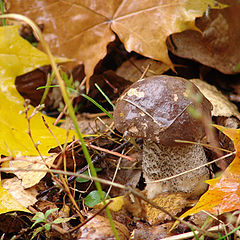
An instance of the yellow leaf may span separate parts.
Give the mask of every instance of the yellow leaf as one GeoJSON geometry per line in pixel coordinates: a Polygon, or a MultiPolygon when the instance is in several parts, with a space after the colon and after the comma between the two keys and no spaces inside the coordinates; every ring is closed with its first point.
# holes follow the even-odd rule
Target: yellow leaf
{"type": "Polygon", "coordinates": [[[31,213],[28,209],[24,207],[17,201],[16,201],[10,193],[8,193],[8,191],[2,187],[1,183],[0,185],[0,214],[1,214],[12,211],[22,211],[26,212],[31,213]]]}
{"type": "MultiPolygon", "coordinates": [[[[31,71],[41,66],[49,64],[49,60],[47,55],[34,47],[28,42],[18,35],[18,26],[6,26],[4,27],[0,27],[0,77],[1,81],[0,88],[0,126],[1,130],[0,139],[0,153],[4,155],[22,156],[23,155],[38,155],[28,134],[28,123],[24,115],[20,115],[19,112],[23,110],[24,99],[20,95],[16,89],[14,83],[16,77],[31,71]]],[[[44,124],[41,117],[42,113],[38,113],[30,120],[32,135],[35,143],[40,143],[39,148],[42,155],[48,155],[48,149],[57,145],[57,143],[44,124]]],[[[66,130],[51,125],[55,120],[49,117],[44,117],[54,134],[61,143],[66,142],[66,130]]],[[[60,62],[66,61],[66,59],[59,58],[55,61],[60,62]]],[[[70,140],[74,133],[72,130],[69,135],[70,140]]],[[[30,107],[29,115],[33,111],[34,107],[30,107]]]]}
{"type": "Polygon", "coordinates": [[[3,167],[7,167],[25,169],[32,170],[30,169],[46,170],[44,171],[38,172],[34,171],[30,171],[24,172],[26,171],[14,172],[14,173],[21,181],[22,186],[25,188],[29,188],[39,183],[42,178],[47,174],[48,166],[50,169],[55,159],[58,155],[59,154],[51,154],[51,155],[47,157],[43,157],[44,159],[44,163],[42,160],[40,156],[26,156],[22,157],[19,159],[17,158],[13,161],[7,162],[3,162],[1,166],[3,167]]]}
{"type": "MultiPolygon", "coordinates": [[[[120,196],[106,200],[106,203],[108,203],[109,201],[113,201],[109,204],[108,208],[112,211],[116,212],[121,210],[123,205],[124,205],[124,198],[123,196],[120,196]]],[[[99,209],[103,207],[104,206],[102,202],[94,206],[94,208],[99,209]]]]}

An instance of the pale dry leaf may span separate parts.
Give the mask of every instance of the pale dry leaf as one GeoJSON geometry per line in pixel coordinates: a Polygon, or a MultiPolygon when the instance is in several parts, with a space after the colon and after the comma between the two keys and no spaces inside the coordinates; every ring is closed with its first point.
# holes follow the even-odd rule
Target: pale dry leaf
{"type": "Polygon", "coordinates": [[[194,21],[196,17],[200,17],[208,7],[219,8],[224,7],[213,0],[172,0],[171,2],[159,0],[152,1],[146,0],[132,1],[134,0],[111,0],[107,2],[100,0],[91,1],[87,0],[51,0],[47,1],[43,0],[7,0],[10,4],[9,12],[13,13],[21,13],[29,17],[39,24],[44,24],[44,34],[54,54],[76,59],[77,62],[83,62],[85,66],[85,72],[88,78],[92,75],[94,67],[106,54],[106,48],[107,44],[115,39],[115,32],[124,44],[127,51],[134,51],[147,57],[161,61],[171,66],[173,66],[168,56],[168,52],[165,41],[170,34],[183,31],[187,29],[196,29],[194,21]]]}
{"type": "Polygon", "coordinates": [[[143,77],[148,77],[154,75],[160,75],[165,72],[171,68],[169,66],[161,62],[156,61],[151,59],[137,59],[133,57],[126,61],[116,70],[116,74],[132,82],[134,82],[138,81],[144,72],[147,67],[149,66],[149,68],[145,76],[143,77]]]}
{"type": "Polygon", "coordinates": [[[43,170],[47,170],[42,172],[33,171],[29,171],[23,172],[25,171],[14,172],[14,174],[21,180],[23,188],[29,188],[37,184],[46,174],[48,169],[46,165],[45,164],[46,163],[49,167],[51,167],[54,161],[57,156],[57,154],[52,154],[48,157],[44,157],[45,162],[42,161],[41,157],[37,156],[32,157],[28,156],[22,157],[21,160],[17,160],[11,161],[9,163],[9,167],[12,168],[17,168],[30,170],[32,169],[43,170]]]}
{"type": "Polygon", "coordinates": [[[30,211],[19,203],[6,189],[2,187],[2,184],[0,184],[0,214],[2,214],[13,211],[22,211],[30,213],[30,211]]]}
{"type": "MultiPolygon", "coordinates": [[[[152,200],[154,203],[163,208],[167,211],[173,215],[176,215],[182,211],[185,207],[190,206],[192,205],[194,201],[188,199],[189,195],[185,193],[164,193],[160,194],[152,200]]],[[[143,204],[145,211],[146,214],[145,219],[152,225],[154,225],[159,224],[171,219],[171,218],[160,210],[155,208],[151,205],[148,203],[144,202],[143,204]]]]}
{"type": "Polygon", "coordinates": [[[221,2],[230,5],[226,8],[221,10],[209,10],[208,14],[198,20],[196,25],[203,31],[201,32],[191,31],[191,30],[173,34],[171,37],[172,43],[169,42],[169,50],[178,56],[195,60],[205,65],[215,68],[225,74],[234,74],[240,72],[240,68],[235,68],[240,61],[240,53],[239,48],[240,30],[239,25],[240,17],[239,13],[240,9],[240,2],[237,0],[222,0],[221,2]]]}
{"type": "Polygon", "coordinates": [[[17,177],[14,177],[14,178],[2,180],[2,184],[3,188],[7,190],[13,197],[16,201],[26,208],[36,203],[37,201],[36,197],[38,193],[36,189],[33,187],[25,190],[21,183],[21,179],[20,181],[17,177]]]}
{"type": "MultiPolygon", "coordinates": [[[[112,229],[112,228],[109,222],[109,219],[99,215],[96,215],[92,220],[88,222],[83,226],[81,228],[78,237],[79,240],[88,240],[107,239],[114,239],[114,235],[112,229]]],[[[115,227],[118,233],[119,239],[121,240],[125,240],[129,239],[129,233],[127,228],[122,224],[116,221],[114,221],[115,227]]],[[[88,213],[88,217],[90,217],[94,214],[88,213]]]]}
{"type": "Polygon", "coordinates": [[[145,240],[145,239],[149,240],[164,239],[175,235],[174,233],[170,232],[170,230],[172,226],[172,222],[168,222],[170,223],[166,223],[159,225],[153,226],[149,226],[145,224],[142,224],[142,226],[137,226],[137,229],[134,229],[134,230],[131,235],[132,237],[133,235],[133,239],[138,240],[145,240]]]}
{"type": "Polygon", "coordinates": [[[196,85],[207,99],[211,102],[213,106],[212,115],[217,117],[218,116],[229,117],[234,116],[240,120],[240,114],[237,108],[237,106],[230,102],[227,97],[222,94],[216,87],[205,82],[199,79],[191,79],[193,80],[189,80],[196,85]]]}

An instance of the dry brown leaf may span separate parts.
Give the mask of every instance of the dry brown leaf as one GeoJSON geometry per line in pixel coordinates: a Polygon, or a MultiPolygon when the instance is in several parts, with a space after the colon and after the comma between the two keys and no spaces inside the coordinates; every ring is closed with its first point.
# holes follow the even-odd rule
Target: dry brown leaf
{"type": "MultiPolygon", "coordinates": [[[[185,193],[163,193],[161,194],[160,194],[155,198],[153,200],[154,203],[163,208],[170,213],[174,215],[176,215],[182,211],[185,207],[192,205],[194,201],[192,200],[188,200],[189,195],[185,193]]],[[[171,220],[171,218],[167,215],[158,209],[154,208],[153,206],[148,203],[145,202],[143,203],[146,215],[145,217],[148,222],[152,225],[154,225],[162,223],[166,221],[167,220],[171,220]]]]}
{"type": "Polygon", "coordinates": [[[32,205],[37,201],[36,197],[38,193],[36,189],[32,187],[33,188],[26,189],[22,186],[21,181],[16,177],[14,177],[14,178],[2,180],[2,184],[3,188],[7,190],[13,197],[16,201],[26,208],[32,205]]]}
{"type": "Polygon", "coordinates": [[[205,10],[210,6],[216,8],[223,7],[214,0],[208,0],[204,1],[198,0],[172,0],[172,2],[159,0],[152,1],[144,0],[135,1],[131,0],[111,0],[107,1],[101,0],[70,0],[66,1],[62,0],[7,0],[10,5],[9,12],[14,13],[21,13],[29,17],[39,24],[44,24],[44,34],[54,54],[76,59],[77,62],[83,62],[85,66],[85,72],[87,77],[91,76],[98,61],[106,55],[106,48],[107,44],[115,39],[115,32],[124,44],[127,51],[134,51],[143,55],[163,62],[171,66],[172,64],[168,56],[168,52],[165,41],[170,34],[183,31],[187,29],[196,29],[194,21],[196,17],[202,16],[205,10]]]}
{"type": "Polygon", "coordinates": [[[198,20],[196,25],[202,30],[202,33],[194,31],[188,31],[177,33],[172,35],[172,43],[169,44],[169,48],[174,54],[178,56],[195,60],[203,64],[214,68],[226,74],[233,74],[240,71],[240,68],[236,69],[237,64],[239,64],[240,60],[239,42],[240,36],[240,30],[239,26],[240,16],[239,14],[240,10],[240,2],[237,0],[224,0],[220,2],[230,5],[229,7],[222,10],[210,10],[208,15],[198,20]]]}
{"type": "MultiPolygon", "coordinates": [[[[3,166],[4,167],[18,168],[25,169],[37,169],[46,170],[46,172],[38,172],[34,171],[32,172],[28,171],[24,172],[25,171],[14,172],[14,173],[22,182],[22,186],[25,188],[29,188],[35,185],[46,175],[47,171],[48,168],[46,166],[42,161],[41,157],[37,156],[32,157],[28,156],[24,156],[26,157],[22,157],[22,160],[18,160],[10,161],[8,167],[5,162],[3,166]]],[[[52,154],[48,157],[44,157],[45,163],[49,165],[48,166],[52,165],[57,155],[58,154],[52,154]]]]}
{"type": "Polygon", "coordinates": [[[132,82],[135,82],[140,79],[140,78],[145,70],[148,66],[149,64],[149,69],[144,77],[148,77],[154,75],[160,75],[168,70],[169,70],[169,66],[161,62],[155,61],[151,59],[140,59],[132,58],[125,62],[117,69],[116,74],[132,82]]]}
{"type": "Polygon", "coordinates": [[[220,116],[229,117],[234,116],[239,119],[240,119],[240,114],[238,111],[237,106],[230,102],[227,97],[222,94],[216,87],[205,82],[199,79],[192,79],[191,82],[193,82],[200,90],[207,99],[211,102],[213,106],[212,115],[215,116],[220,116]]]}
{"type": "MultiPolygon", "coordinates": [[[[109,219],[98,215],[96,215],[93,219],[84,225],[80,230],[77,239],[82,240],[88,240],[107,239],[114,239],[114,235],[111,226],[109,222],[109,219]]],[[[122,224],[116,221],[114,221],[115,226],[118,233],[119,237],[120,240],[125,240],[129,239],[129,233],[127,228],[122,224]]],[[[89,212],[88,217],[89,217],[93,216],[89,212]]]]}
{"type": "Polygon", "coordinates": [[[134,229],[133,233],[130,235],[132,235],[134,240],[149,240],[164,239],[166,238],[174,235],[174,233],[170,232],[170,231],[172,224],[173,223],[165,223],[160,225],[154,226],[146,226],[144,225],[140,227],[138,225],[138,229],[134,229]]]}

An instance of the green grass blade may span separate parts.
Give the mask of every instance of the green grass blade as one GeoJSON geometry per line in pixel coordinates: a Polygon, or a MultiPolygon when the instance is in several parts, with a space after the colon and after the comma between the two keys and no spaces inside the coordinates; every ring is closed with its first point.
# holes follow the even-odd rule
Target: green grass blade
{"type": "Polygon", "coordinates": [[[103,91],[98,84],[95,83],[95,86],[105,98],[108,102],[113,108],[113,111],[115,107],[111,100],[109,98],[103,91]]]}
{"type": "MultiPolygon", "coordinates": [[[[0,6],[2,15],[4,15],[4,1],[2,0],[0,0],[0,6]]],[[[6,20],[4,17],[2,20],[2,26],[6,26],[6,20]]]]}
{"type": "Polygon", "coordinates": [[[91,102],[95,105],[102,111],[110,118],[113,119],[113,116],[104,108],[93,99],[85,94],[81,94],[81,96],[82,96],[91,102]]]}

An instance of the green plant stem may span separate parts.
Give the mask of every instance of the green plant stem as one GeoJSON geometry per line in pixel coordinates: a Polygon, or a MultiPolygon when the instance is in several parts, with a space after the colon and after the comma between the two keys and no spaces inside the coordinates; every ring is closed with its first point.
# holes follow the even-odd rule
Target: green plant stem
{"type": "MultiPolygon", "coordinates": [[[[97,174],[92,162],[91,159],[90,155],[86,146],[82,135],[80,131],[74,111],[74,110],[69,97],[66,90],[65,84],[56,65],[54,58],[47,43],[46,42],[39,28],[33,21],[26,17],[22,15],[18,14],[7,14],[3,16],[6,18],[11,18],[24,21],[30,25],[37,35],[45,51],[49,58],[53,71],[54,72],[61,90],[64,101],[68,108],[69,114],[73,122],[76,132],[81,144],[84,155],[88,163],[92,176],[96,178],[97,174]]],[[[119,237],[115,226],[109,209],[107,207],[106,209],[106,213],[109,219],[112,229],[117,240],[119,240],[119,237]]],[[[97,189],[102,200],[104,205],[106,205],[106,200],[105,202],[104,196],[101,185],[98,181],[94,181],[97,189]]],[[[4,18],[1,15],[0,18],[4,18]]]]}
{"type": "MultiPolygon", "coordinates": [[[[0,0],[0,6],[2,15],[4,15],[4,1],[2,0],[0,0]]],[[[6,19],[4,18],[2,18],[2,26],[6,26],[6,19]]]]}
{"type": "Polygon", "coordinates": [[[47,82],[46,87],[44,91],[43,95],[41,99],[40,104],[43,104],[44,103],[47,96],[49,92],[50,88],[50,86],[55,76],[55,74],[51,73],[51,75],[47,78],[47,82]]]}

